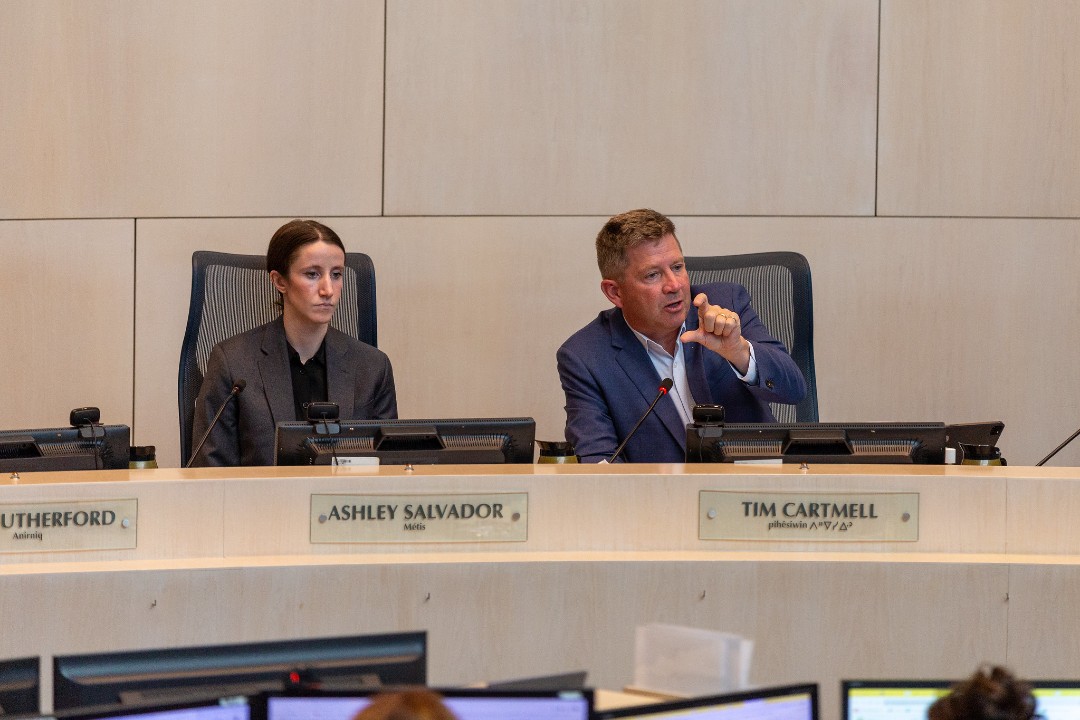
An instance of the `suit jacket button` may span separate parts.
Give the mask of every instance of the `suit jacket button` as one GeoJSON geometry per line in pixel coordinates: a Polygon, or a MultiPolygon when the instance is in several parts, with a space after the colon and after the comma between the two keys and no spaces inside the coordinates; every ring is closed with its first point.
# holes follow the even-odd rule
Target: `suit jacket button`
{"type": "Polygon", "coordinates": [[[774,382],[771,380],[766,380],[765,386],[769,389],[773,389],[774,387],[774,382]]]}

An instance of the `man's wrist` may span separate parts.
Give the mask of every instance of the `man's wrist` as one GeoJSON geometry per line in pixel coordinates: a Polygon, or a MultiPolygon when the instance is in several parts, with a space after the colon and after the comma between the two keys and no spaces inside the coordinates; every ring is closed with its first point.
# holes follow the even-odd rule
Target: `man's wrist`
{"type": "Polygon", "coordinates": [[[736,373],[740,380],[749,384],[755,384],[757,380],[756,363],[753,346],[748,340],[742,337],[743,345],[738,357],[739,363],[729,359],[728,362],[736,373]]]}

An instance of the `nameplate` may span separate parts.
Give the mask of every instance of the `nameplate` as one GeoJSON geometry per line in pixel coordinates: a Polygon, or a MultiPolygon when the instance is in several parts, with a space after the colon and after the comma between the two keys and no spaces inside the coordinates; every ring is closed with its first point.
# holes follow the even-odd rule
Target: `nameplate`
{"type": "Polygon", "coordinates": [[[0,504],[0,553],[20,553],[136,549],[138,501],[134,499],[80,501],[25,504],[0,504]]]}
{"type": "Polygon", "coordinates": [[[367,495],[311,494],[310,543],[331,543],[523,542],[527,540],[528,512],[528,493],[501,493],[497,494],[367,495]]]}
{"type": "Polygon", "coordinates": [[[701,491],[699,497],[699,538],[703,540],[734,540],[867,542],[913,542],[918,540],[919,493],[763,493],[757,492],[701,491]]]}

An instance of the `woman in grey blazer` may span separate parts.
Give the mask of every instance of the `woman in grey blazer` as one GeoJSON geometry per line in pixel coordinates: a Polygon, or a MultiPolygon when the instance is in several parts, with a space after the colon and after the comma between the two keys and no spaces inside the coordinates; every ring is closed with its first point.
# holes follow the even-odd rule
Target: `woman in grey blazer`
{"type": "Polygon", "coordinates": [[[380,419],[397,417],[395,386],[390,361],[384,353],[329,326],[341,293],[345,259],[344,244],[331,228],[312,220],[294,220],[279,228],[271,240],[266,254],[269,277],[281,296],[282,315],[276,320],[223,341],[212,350],[195,411],[193,438],[201,438],[238,380],[246,381],[245,390],[227,403],[222,417],[191,464],[195,466],[273,465],[274,459],[274,431],[277,422],[305,419],[303,407],[307,402],[326,401],[338,404],[342,419],[380,419]]]}

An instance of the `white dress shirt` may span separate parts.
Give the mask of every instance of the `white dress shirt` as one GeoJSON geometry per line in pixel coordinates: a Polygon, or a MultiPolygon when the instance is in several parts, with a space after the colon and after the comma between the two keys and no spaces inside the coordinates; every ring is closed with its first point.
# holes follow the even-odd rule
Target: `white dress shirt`
{"type": "MultiPolygon", "coordinates": [[[[631,329],[644,347],[650,360],[661,379],[670,377],[674,383],[670,393],[684,425],[692,424],[693,420],[693,408],[695,404],[688,385],[685,358],[682,340],[677,338],[675,356],[668,353],[662,346],[631,327],[631,329]]],[[[757,371],[755,354],[753,344],[748,341],[750,357],[747,373],[743,375],[732,365],[732,369],[740,380],[751,385],[757,383],[757,371]]],[[[679,337],[686,330],[685,324],[680,328],[679,337]]]]}

